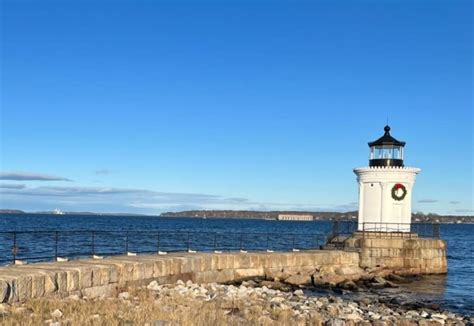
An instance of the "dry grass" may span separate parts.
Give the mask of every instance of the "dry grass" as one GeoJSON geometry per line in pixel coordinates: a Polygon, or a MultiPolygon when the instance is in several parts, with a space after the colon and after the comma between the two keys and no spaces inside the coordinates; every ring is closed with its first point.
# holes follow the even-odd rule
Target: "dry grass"
{"type": "Polygon", "coordinates": [[[157,298],[153,293],[145,290],[130,290],[130,300],[124,300],[116,298],[109,298],[93,300],[81,300],[41,299],[29,301],[21,305],[8,307],[9,315],[0,318],[0,325],[48,325],[52,322],[59,321],[62,326],[69,325],[154,325],[154,321],[164,321],[169,322],[155,325],[178,325],[184,326],[196,325],[320,325],[319,320],[304,320],[297,321],[290,310],[274,309],[266,303],[256,304],[241,300],[230,302],[226,302],[214,300],[208,302],[188,297],[174,296],[161,297],[157,298]],[[61,310],[64,315],[60,318],[52,318],[51,313],[57,309],[61,310]]]}

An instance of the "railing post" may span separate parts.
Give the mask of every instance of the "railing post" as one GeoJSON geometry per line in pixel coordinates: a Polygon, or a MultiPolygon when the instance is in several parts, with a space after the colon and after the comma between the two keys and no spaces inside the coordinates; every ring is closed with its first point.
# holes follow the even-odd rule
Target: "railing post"
{"type": "Polygon", "coordinates": [[[160,250],[160,235],[158,231],[157,236],[157,252],[161,251],[160,250]]]}
{"type": "Polygon", "coordinates": [[[17,243],[17,236],[15,230],[13,233],[13,239],[12,250],[13,264],[15,264],[17,254],[18,250],[17,243]]]}
{"type": "Polygon", "coordinates": [[[217,249],[217,232],[214,232],[214,251],[218,250],[217,249]]]}
{"type": "Polygon", "coordinates": [[[129,231],[126,231],[126,239],[125,250],[126,248],[125,252],[128,253],[129,251],[129,231]]]}
{"type": "Polygon", "coordinates": [[[333,236],[338,236],[339,234],[339,221],[335,220],[334,222],[333,220],[333,236]]]}
{"type": "Polygon", "coordinates": [[[190,248],[190,232],[187,232],[187,249],[189,252],[190,248]]]}
{"type": "Polygon", "coordinates": [[[433,225],[433,229],[432,232],[433,230],[432,234],[433,232],[433,237],[439,239],[440,237],[440,224],[438,223],[434,223],[433,225]]]}
{"type": "Polygon", "coordinates": [[[91,241],[92,255],[95,255],[95,233],[96,232],[92,231],[91,236],[91,241]]]}
{"type": "Polygon", "coordinates": [[[55,259],[57,262],[58,258],[58,231],[55,231],[55,259]]]}

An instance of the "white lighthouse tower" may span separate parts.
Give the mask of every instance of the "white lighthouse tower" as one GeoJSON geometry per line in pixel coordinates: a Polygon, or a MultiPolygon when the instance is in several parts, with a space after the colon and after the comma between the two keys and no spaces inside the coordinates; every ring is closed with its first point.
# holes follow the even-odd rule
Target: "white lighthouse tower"
{"type": "Polygon", "coordinates": [[[354,172],[357,176],[357,180],[359,184],[359,194],[358,231],[404,232],[410,232],[412,191],[416,177],[421,169],[404,166],[404,150],[405,142],[399,141],[390,135],[390,128],[387,124],[384,129],[385,132],[383,136],[375,141],[369,142],[370,152],[369,167],[355,168],[354,172]]]}

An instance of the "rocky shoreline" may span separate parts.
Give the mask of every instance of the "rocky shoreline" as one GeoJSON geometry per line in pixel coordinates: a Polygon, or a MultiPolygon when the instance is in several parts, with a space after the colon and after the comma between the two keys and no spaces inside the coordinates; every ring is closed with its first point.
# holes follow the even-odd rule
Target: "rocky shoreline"
{"type": "Polygon", "coordinates": [[[155,282],[150,283],[147,288],[156,292],[157,296],[162,297],[178,295],[183,296],[189,296],[194,299],[208,301],[214,300],[223,302],[222,308],[228,309],[227,313],[236,315],[244,321],[249,312],[237,310],[231,306],[234,300],[244,300],[248,309],[256,305],[267,308],[259,319],[259,324],[271,324],[275,321],[270,317],[276,311],[289,312],[295,325],[308,325],[316,321],[326,325],[390,325],[396,324],[405,325],[473,325],[474,319],[449,312],[436,307],[413,302],[404,302],[388,304],[374,296],[369,296],[356,300],[348,300],[332,295],[318,297],[306,295],[309,289],[301,288],[297,289],[284,283],[258,279],[243,282],[239,285],[227,285],[211,284],[199,285],[189,281],[185,283],[180,281],[175,285],[159,285],[155,282]]]}
{"type": "Polygon", "coordinates": [[[417,302],[399,291],[391,291],[398,288],[397,282],[410,282],[407,278],[393,274],[388,274],[383,277],[378,274],[368,273],[355,280],[344,279],[341,283],[334,283],[334,277],[339,278],[335,272],[324,279],[311,277],[299,274],[268,278],[255,278],[232,284],[219,284],[215,283],[199,284],[179,280],[174,284],[160,285],[156,280],[143,287],[125,289],[116,296],[91,299],[75,295],[49,302],[2,305],[0,309],[0,318],[7,326],[9,320],[21,321],[13,324],[32,325],[39,323],[52,326],[75,325],[82,323],[99,324],[138,325],[218,325],[222,324],[245,325],[329,325],[334,326],[375,325],[379,326],[392,325],[474,325],[474,317],[462,315],[447,311],[436,305],[417,302]],[[80,310],[85,311],[85,315],[76,316],[80,310]],[[315,296],[315,291],[328,291],[315,296]],[[358,296],[349,295],[355,293],[362,294],[358,296]]]}

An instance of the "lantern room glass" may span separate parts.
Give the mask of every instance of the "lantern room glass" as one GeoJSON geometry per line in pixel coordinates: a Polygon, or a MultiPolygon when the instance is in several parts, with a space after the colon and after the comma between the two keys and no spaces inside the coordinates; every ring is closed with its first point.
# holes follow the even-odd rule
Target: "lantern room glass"
{"type": "Polygon", "coordinates": [[[403,160],[403,147],[401,146],[386,145],[382,146],[374,146],[370,148],[370,159],[392,159],[403,160]]]}

